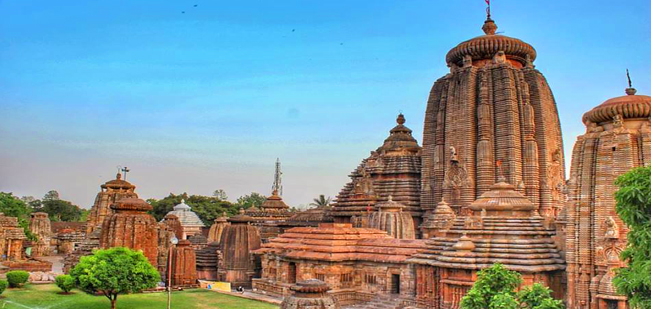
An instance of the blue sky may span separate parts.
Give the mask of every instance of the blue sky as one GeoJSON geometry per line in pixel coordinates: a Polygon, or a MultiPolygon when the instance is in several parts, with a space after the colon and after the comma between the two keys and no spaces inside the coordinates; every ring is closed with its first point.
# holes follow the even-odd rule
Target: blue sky
{"type": "MultiPolygon", "coordinates": [[[[171,192],[208,195],[222,187],[232,200],[251,191],[269,194],[275,159],[279,156],[284,166],[284,197],[291,206],[306,204],[318,194],[335,196],[359,162],[382,143],[400,110],[420,142],[427,96],[434,81],[448,72],[444,54],[458,43],[478,35],[485,16],[483,0],[304,1],[56,1],[0,0],[0,190],[39,197],[52,188],[82,207],[91,206],[100,184],[114,177],[116,165],[130,166],[130,178],[142,198],[161,198],[171,192]]],[[[629,68],[639,94],[651,94],[651,7],[647,1],[493,1],[492,12],[500,31],[532,44],[538,52],[537,67],[547,78],[559,106],[567,155],[578,134],[584,132],[580,115],[608,98],[622,95],[626,85],[625,68],[629,68]]]]}

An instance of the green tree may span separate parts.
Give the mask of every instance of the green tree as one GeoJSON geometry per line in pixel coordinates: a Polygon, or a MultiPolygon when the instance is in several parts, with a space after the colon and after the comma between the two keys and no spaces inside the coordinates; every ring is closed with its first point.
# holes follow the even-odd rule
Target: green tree
{"type": "Polygon", "coordinates": [[[72,276],[68,275],[58,275],[60,276],[56,276],[55,281],[56,285],[65,293],[63,294],[69,294],[72,289],[73,289],[75,285],[75,281],[72,276]]]}
{"type": "Polygon", "coordinates": [[[43,200],[44,201],[48,201],[61,199],[59,193],[55,190],[50,190],[44,195],[43,200]]]}
{"type": "Polygon", "coordinates": [[[508,270],[502,265],[498,263],[490,267],[479,271],[477,279],[473,286],[461,300],[460,308],[465,309],[560,309],[564,308],[562,301],[553,299],[549,289],[539,284],[524,288],[516,294],[516,290],[522,282],[521,275],[517,272],[508,270]]]}
{"type": "Polygon", "coordinates": [[[8,286],[8,282],[5,280],[0,280],[0,295],[5,291],[8,286]]]}
{"type": "Polygon", "coordinates": [[[325,195],[321,194],[318,198],[314,198],[312,203],[309,204],[312,206],[320,207],[329,206],[331,203],[331,197],[325,198],[325,195]]]}
{"type": "Polygon", "coordinates": [[[242,209],[246,209],[252,207],[258,207],[262,205],[266,199],[266,196],[263,195],[255,192],[250,193],[252,194],[242,196],[237,199],[236,204],[238,208],[242,209]]]}
{"type": "Polygon", "coordinates": [[[627,262],[627,266],[618,270],[613,282],[619,293],[627,296],[631,308],[651,308],[651,167],[642,167],[630,171],[619,177],[615,183],[620,188],[615,194],[617,214],[628,227],[629,231],[627,235],[627,246],[620,257],[627,262]]]}
{"type": "Polygon", "coordinates": [[[0,212],[4,213],[5,216],[14,217],[18,218],[19,225],[23,228],[28,239],[34,241],[38,239],[29,229],[29,219],[32,209],[23,201],[11,193],[0,192],[0,212]]]}
{"type": "Polygon", "coordinates": [[[44,199],[42,203],[42,207],[38,210],[47,213],[51,221],[79,222],[82,216],[83,212],[81,208],[76,205],[72,204],[71,202],[59,199],[44,199]]]}
{"type": "Polygon", "coordinates": [[[178,204],[184,199],[186,204],[189,205],[192,209],[199,217],[205,225],[210,226],[216,218],[220,217],[224,213],[231,215],[237,214],[238,207],[227,201],[219,199],[221,198],[196,195],[190,196],[186,193],[178,195],[172,194],[160,200],[153,199],[149,199],[146,201],[153,206],[153,210],[149,212],[158,220],[162,220],[168,212],[172,211],[174,206],[178,204]]]}
{"type": "Polygon", "coordinates": [[[111,308],[115,309],[117,299],[119,294],[134,293],[141,292],[142,290],[155,287],[160,280],[160,275],[156,269],[148,261],[141,251],[134,251],[127,248],[119,247],[102,250],[98,250],[89,256],[82,257],[79,263],[74,267],[70,273],[74,279],[77,287],[82,290],[92,295],[100,293],[107,297],[111,303],[111,308]]]}
{"type": "Polygon", "coordinates": [[[218,189],[213,192],[213,196],[221,201],[225,201],[229,198],[228,197],[226,193],[223,189],[218,189]]]}

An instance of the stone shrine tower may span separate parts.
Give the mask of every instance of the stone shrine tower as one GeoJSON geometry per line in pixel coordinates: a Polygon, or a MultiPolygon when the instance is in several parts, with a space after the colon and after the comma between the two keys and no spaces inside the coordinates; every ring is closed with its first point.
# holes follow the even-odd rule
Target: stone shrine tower
{"type": "Polygon", "coordinates": [[[158,248],[158,225],[154,217],[146,212],[154,208],[142,199],[134,198],[124,198],[112,204],[111,208],[115,213],[105,220],[102,226],[100,241],[101,248],[124,247],[130,248],[136,250],[142,250],[145,255],[153,266],[157,268],[158,248]]]}
{"type": "Polygon", "coordinates": [[[257,228],[251,225],[254,219],[244,214],[240,214],[229,218],[230,225],[226,226],[222,234],[220,242],[220,258],[218,262],[218,276],[219,280],[229,282],[235,287],[251,287],[251,280],[259,270],[260,266],[259,257],[254,257],[251,252],[261,247],[261,239],[257,228]]]}
{"type": "Polygon", "coordinates": [[[377,210],[377,204],[388,200],[391,195],[395,201],[405,205],[403,211],[413,217],[415,227],[419,225],[422,216],[420,201],[421,148],[416,140],[412,135],[412,130],[405,126],[405,117],[400,113],[396,119],[397,125],[390,131],[390,135],[385,140],[382,146],[371,152],[371,156],[365,159],[350,175],[351,181],[342,189],[337,197],[331,213],[336,223],[351,223],[355,226],[360,227],[364,225],[363,218],[370,212],[377,210]]]}
{"type": "Polygon", "coordinates": [[[94,204],[91,208],[87,219],[86,234],[89,235],[96,229],[102,226],[104,220],[112,215],[114,211],[109,207],[114,203],[122,198],[138,198],[138,195],[134,191],[136,187],[125,180],[122,180],[122,176],[119,172],[115,179],[107,182],[101,185],[101,190],[97,195],[94,204]]]}
{"type": "Polygon", "coordinates": [[[38,240],[33,248],[32,252],[32,256],[37,257],[42,256],[46,256],[51,254],[51,245],[52,233],[51,222],[49,218],[47,213],[41,212],[36,212],[31,214],[31,217],[29,227],[30,231],[38,237],[38,240]]]}
{"type": "Polygon", "coordinates": [[[228,224],[226,213],[222,213],[222,216],[215,219],[213,224],[210,228],[208,235],[208,241],[209,243],[214,242],[219,242],[224,229],[229,223],[228,224]]]}
{"type": "Polygon", "coordinates": [[[533,65],[536,55],[535,49],[530,45],[518,39],[496,34],[497,26],[489,15],[482,28],[485,34],[461,43],[449,51],[445,59],[451,72],[436,81],[431,90],[427,105],[424,127],[421,207],[431,213],[443,198],[458,213],[491,187],[497,180],[496,162],[501,162],[506,181],[512,184],[539,208],[543,216],[555,215],[560,212],[564,180],[563,146],[560,125],[555,100],[545,78],[533,65]]]}
{"type": "Polygon", "coordinates": [[[613,195],[618,189],[614,182],[619,176],[636,167],[651,165],[651,96],[636,95],[636,90],[630,87],[626,91],[626,95],[610,99],[583,115],[583,121],[587,128],[586,133],[578,138],[573,150],[567,216],[566,240],[568,271],[568,308],[587,309],[626,308],[625,297],[617,294],[612,284],[613,270],[624,265],[619,258],[621,251],[626,247],[628,230],[616,213],[616,202],[613,195]]]}

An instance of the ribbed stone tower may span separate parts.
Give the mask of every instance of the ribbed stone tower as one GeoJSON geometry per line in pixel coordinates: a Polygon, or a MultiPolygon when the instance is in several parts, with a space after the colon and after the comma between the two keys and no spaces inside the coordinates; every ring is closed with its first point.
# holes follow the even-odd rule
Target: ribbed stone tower
{"type": "Polygon", "coordinates": [[[109,207],[114,203],[122,198],[138,198],[138,195],[134,191],[136,187],[130,183],[122,179],[122,175],[118,173],[115,179],[107,182],[101,185],[101,190],[97,195],[94,203],[90,210],[90,212],[87,219],[86,234],[89,235],[96,229],[102,225],[104,220],[112,215],[114,211],[109,207]]]}
{"type": "Polygon", "coordinates": [[[227,220],[228,218],[224,212],[222,216],[215,219],[213,224],[210,228],[208,235],[208,242],[210,243],[215,242],[219,242],[221,238],[221,234],[222,234],[225,227],[229,224],[227,220]]]}
{"type": "Polygon", "coordinates": [[[220,242],[220,257],[218,267],[218,277],[220,281],[230,282],[233,287],[251,287],[251,280],[258,271],[260,267],[259,257],[253,257],[250,252],[261,247],[261,240],[259,232],[256,227],[251,225],[254,218],[241,214],[229,218],[230,225],[226,226],[222,234],[220,242]]]}
{"type": "Polygon", "coordinates": [[[416,238],[413,220],[410,214],[403,212],[405,206],[392,200],[392,196],[389,196],[389,201],[378,203],[379,210],[369,214],[368,223],[368,227],[386,231],[389,236],[400,239],[414,239],[416,238]]]}
{"type": "Polygon", "coordinates": [[[651,165],[651,96],[636,95],[636,90],[630,87],[626,91],[626,95],[610,99],[583,115],[583,120],[587,129],[585,135],[579,136],[573,150],[569,193],[570,199],[568,203],[566,235],[566,257],[568,265],[568,307],[580,309],[589,308],[625,308],[625,297],[617,294],[612,284],[613,270],[623,265],[619,258],[619,254],[626,246],[627,228],[617,215],[614,193],[619,189],[613,184],[617,177],[636,167],[651,165]]]}
{"type": "Polygon", "coordinates": [[[136,198],[125,198],[114,203],[111,207],[115,213],[103,222],[101,233],[100,242],[100,248],[125,247],[136,250],[142,250],[144,254],[153,266],[157,268],[158,252],[158,225],[154,217],[146,212],[152,210],[152,206],[143,200],[136,198]]]}
{"type": "Polygon", "coordinates": [[[451,72],[436,81],[429,95],[424,126],[421,207],[431,212],[443,198],[458,213],[491,187],[497,179],[496,163],[501,161],[504,177],[539,208],[543,215],[555,215],[561,207],[564,179],[564,166],[561,130],[555,100],[545,78],[533,65],[537,53],[532,46],[518,39],[496,34],[497,26],[489,16],[482,28],[486,34],[461,43],[448,52],[446,60],[451,72]]]}
{"type": "Polygon", "coordinates": [[[355,226],[363,226],[362,218],[369,212],[377,209],[376,204],[387,200],[391,195],[395,201],[405,205],[404,211],[412,216],[417,227],[421,220],[420,193],[421,149],[416,140],[412,135],[412,130],[405,126],[405,117],[400,113],[396,119],[397,125],[390,131],[390,135],[385,140],[382,146],[371,152],[371,156],[364,160],[350,175],[351,181],[340,191],[331,213],[337,223],[351,223],[355,226]]]}

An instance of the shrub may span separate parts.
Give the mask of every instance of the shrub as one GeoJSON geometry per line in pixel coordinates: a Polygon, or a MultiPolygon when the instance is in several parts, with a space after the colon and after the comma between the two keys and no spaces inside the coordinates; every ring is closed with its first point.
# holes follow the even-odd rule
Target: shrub
{"type": "Polygon", "coordinates": [[[60,275],[55,278],[55,282],[58,287],[66,294],[70,292],[74,287],[75,286],[75,282],[71,275],[60,275]]]}
{"type": "Polygon", "coordinates": [[[21,286],[28,281],[29,277],[29,273],[25,271],[17,270],[15,271],[11,271],[6,273],[6,275],[9,287],[13,288],[17,288],[21,286]]]}
{"type": "Polygon", "coordinates": [[[4,292],[8,285],[8,282],[5,280],[0,280],[0,295],[4,292]]]}

